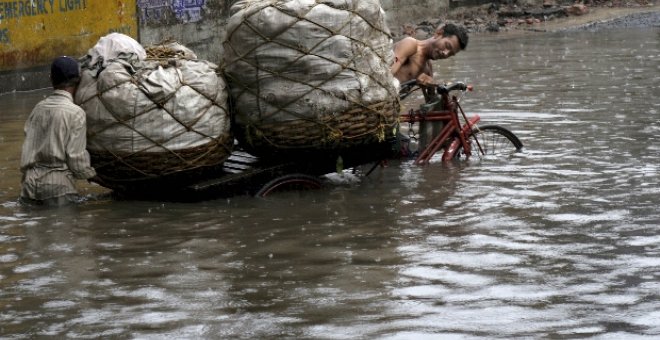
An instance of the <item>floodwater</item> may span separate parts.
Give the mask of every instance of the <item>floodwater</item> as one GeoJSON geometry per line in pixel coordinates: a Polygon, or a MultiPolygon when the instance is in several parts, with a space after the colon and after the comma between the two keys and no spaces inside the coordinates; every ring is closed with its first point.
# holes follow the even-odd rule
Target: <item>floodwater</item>
{"type": "Polygon", "coordinates": [[[510,159],[491,159],[417,167],[407,161],[394,161],[365,178],[331,175],[329,187],[319,191],[276,194],[266,199],[239,197],[191,203],[116,201],[98,195],[99,187],[84,187],[91,198],[80,206],[63,209],[27,209],[16,204],[20,183],[18,168],[23,123],[33,104],[48,91],[0,95],[0,338],[244,338],[403,339],[538,338],[656,339],[660,332],[660,29],[634,29],[473,37],[467,50],[436,65],[440,80],[469,82],[476,88],[461,101],[468,114],[480,113],[483,124],[497,124],[511,129],[525,144],[524,152],[510,159]]]}

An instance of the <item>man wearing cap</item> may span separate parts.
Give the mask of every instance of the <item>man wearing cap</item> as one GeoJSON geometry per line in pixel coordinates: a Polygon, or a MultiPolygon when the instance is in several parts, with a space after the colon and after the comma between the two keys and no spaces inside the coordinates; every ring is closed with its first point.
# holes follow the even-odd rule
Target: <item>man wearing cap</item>
{"type": "Polygon", "coordinates": [[[90,179],[97,174],[91,166],[89,154],[86,150],[86,117],[83,109],[73,103],[73,98],[80,79],[80,70],[77,60],[64,56],[55,59],[52,64],[50,78],[55,91],[36,105],[25,123],[25,139],[22,149],[20,168],[22,175],[21,201],[43,205],[62,205],[75,202],[79,199],[74,183],[74,179],[90,179]]]}

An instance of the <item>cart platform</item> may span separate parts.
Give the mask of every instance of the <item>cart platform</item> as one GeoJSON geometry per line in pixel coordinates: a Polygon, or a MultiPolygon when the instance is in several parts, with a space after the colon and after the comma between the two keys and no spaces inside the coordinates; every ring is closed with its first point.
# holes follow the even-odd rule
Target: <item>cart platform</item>
{"type": "Polygon", "coordinates": [[[277,155],[267,158],[260,158],[240,149],[234,151],[221,167],[210,169],[194,180],[188,180],[184,186],[173,186],[171,182],[155,181],[147,185],[143,183],[134,190],[119,191],[114,194],[118,199],[134,199],[184,201],[197,201],[245,195],[256,196],[263,196],[282,189],[311,189],[321,187],[321,176],[336,171],[340,168],[347,169],[372,163],[376,165],[392,156],[394,148],[393,140],[389,140],[381,143],[343,149],[308,152],[296,152],[294,157],[277,155]]]}

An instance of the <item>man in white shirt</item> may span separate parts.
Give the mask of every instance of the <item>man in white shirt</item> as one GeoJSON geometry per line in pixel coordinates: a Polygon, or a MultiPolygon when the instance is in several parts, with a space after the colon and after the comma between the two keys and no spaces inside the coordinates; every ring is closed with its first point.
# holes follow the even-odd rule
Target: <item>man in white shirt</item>
{"type": "Polygon", "coordinates": [[[54,92],[36,105],[25,123],[25,140],[23,144],[20,168],[22,175],[21,201],[42,205],[62,205],[80,200],[74,184],[74,179],[90,179],[97,174],[91,166],[89,154],[86,150],[86,117],[83,109],[74,104],[73,100],[80,78],[80,68],[77,61],[69,57],[63,56],[55,59],[52,64],[50,76],[54,92]]]}

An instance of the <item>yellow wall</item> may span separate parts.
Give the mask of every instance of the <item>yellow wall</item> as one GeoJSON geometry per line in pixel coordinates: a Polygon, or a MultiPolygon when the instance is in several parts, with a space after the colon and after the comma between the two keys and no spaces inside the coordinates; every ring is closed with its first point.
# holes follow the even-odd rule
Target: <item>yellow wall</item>
{"type": "Polygon", "coordinates": [[[56,56],[63,55],[78,57],[85,55],[89,48],[93,47],[100,37],[112,32],[120,32],[137,39],[136,0],[22,0],[20,1],[0,1],[0,71],[6,71],[46,65],[56,56]]]}

